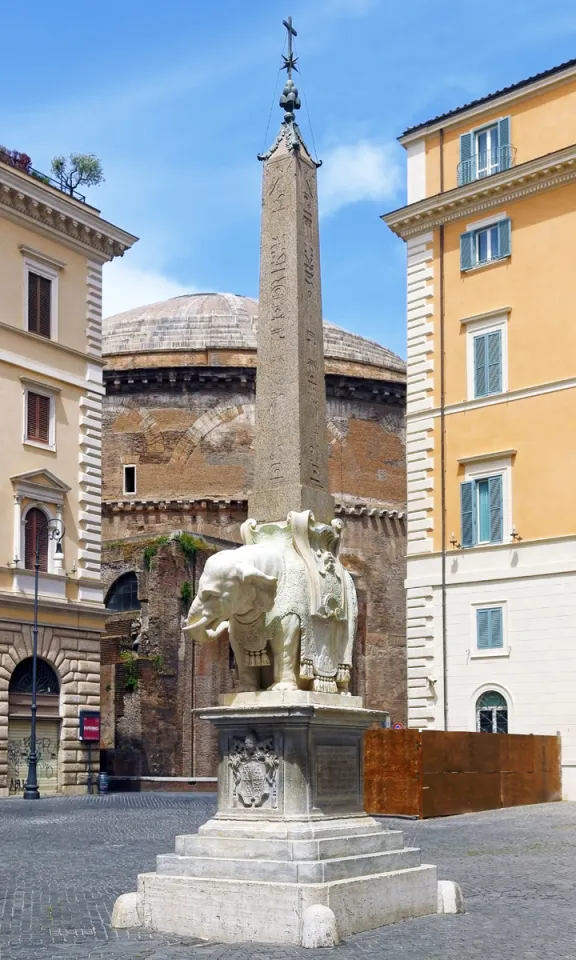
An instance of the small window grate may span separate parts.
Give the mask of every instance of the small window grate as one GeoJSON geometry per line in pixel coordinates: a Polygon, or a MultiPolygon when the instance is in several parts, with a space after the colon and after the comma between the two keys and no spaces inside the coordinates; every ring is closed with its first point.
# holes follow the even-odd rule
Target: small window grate
{"type": "MultiPolygon", "coordinates": [[[[33,686],[33,678],[32,674],[33,664],[32,658],[27,658],[19,663],[13,671],[10,681],[9,688],[9,693],[31,694],[33,686]]],[[[37,682],[36,686],[38,694],[58,694],[60,687],[57,675],[50,665],[39,657],[37,663],[37,682]]]]}
{"type": "Polygon", "coordinates": [[[111,586],[107,594],[105,602],[106,609],[118,612],[125,611],[138,610],[141,606],[138,596],[138,584],[136,574],[132,572],[121,575],[111,586]]]}

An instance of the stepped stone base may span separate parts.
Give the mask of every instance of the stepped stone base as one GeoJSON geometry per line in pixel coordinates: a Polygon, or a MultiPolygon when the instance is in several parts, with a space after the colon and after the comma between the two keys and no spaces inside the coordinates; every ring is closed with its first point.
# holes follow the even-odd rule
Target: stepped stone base
{"type": "Polygon", "coordinates": [[[234,697],[234,702],[201,712],[220,729],[219,801],[217,814],[194,834],[177,836],[174,853],[158,855],[156,872],[139,875],[135,912],[143,926],[156,931],[225,942],[245,941],[296,944],[315,941],[306,931],[305,913],[312,907],[324,908],[323,918],[333,916],[335,936],[340,938],[401,920],[438,912],[437,867],[421,864],[418,849],[404,847],[402,831],[388,830],[363,811],[363,732],[372,722],[382,722],[383,715],[360,708],[354,698],[305,694],[288,703],[283,695],[234,697]]]}

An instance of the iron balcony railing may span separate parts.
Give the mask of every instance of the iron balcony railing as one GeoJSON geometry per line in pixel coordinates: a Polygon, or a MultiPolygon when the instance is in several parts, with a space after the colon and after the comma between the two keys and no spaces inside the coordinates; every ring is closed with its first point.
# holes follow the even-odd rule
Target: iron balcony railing
{"type": "Polygon", "coordinates": [[[461,161],[457,167],[458,186],[463,185],[508,169],[514,165],[516,156],[516,148],[508,144],[487,152],[474,154],[469,158],[461,161]]]}

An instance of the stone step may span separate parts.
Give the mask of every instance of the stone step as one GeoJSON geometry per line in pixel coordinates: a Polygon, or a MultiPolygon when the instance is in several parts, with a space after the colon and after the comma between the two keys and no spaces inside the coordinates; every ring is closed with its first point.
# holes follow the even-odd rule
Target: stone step
{"type": "Polygon", "coordinates": [[[165,876],[201,877],[208,879],[248,880],[272,883],[322,883],[411,869],[420,866],[420,850],[415,848],[404,848],[399,850],[313,861],[303,861],[232,859],[182,856],[174,854],[158,855],[157,860],[157,874],[165,876]]]}
{"type": "Polygon", "coordinates": [[[180,856],[212,858],[251,860],[295,861],[322,860],[362,855],[402,849],[404,845],[402,831],[382,830],[377,833],[369,833],[357,835],[310,840],[288,840],[252,839],[206,836],[199,834],[176,836],[175,853],[180,856]]]}

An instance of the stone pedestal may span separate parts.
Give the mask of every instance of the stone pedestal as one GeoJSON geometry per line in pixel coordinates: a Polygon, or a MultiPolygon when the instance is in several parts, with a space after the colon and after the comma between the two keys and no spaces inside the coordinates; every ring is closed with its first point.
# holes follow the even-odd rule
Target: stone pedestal
{"type": "Polygon", "coordinates": [[[402,832],[387,830],[363,811],[363,733],[372,722],[381,722],[386,714],[362,709],[360,698],[296,691],[288,693],[267,691],[223,697],[221,706],[200,711],[219,731],[220,752],[218,813],[194,835],[176,837],[175,853],[159,855],[156,872],[138,877],[137,910],[145,927],[158,931],[227,942],[244,941],[302,944],[304,913],[317,904],[332,910],[340,937],[400,920],[437,912],[437,868],[421,864],[419,850],[404,847],[402,832]]]}

